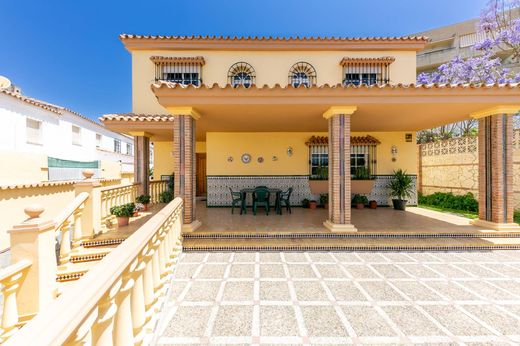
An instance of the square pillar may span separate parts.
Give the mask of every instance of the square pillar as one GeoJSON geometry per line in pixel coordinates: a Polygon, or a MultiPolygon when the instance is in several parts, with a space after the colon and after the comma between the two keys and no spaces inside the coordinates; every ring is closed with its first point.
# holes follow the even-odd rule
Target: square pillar
{"type": "Polygon", "coordinates": [[[346,107],[331,107],[323,116],[328,120],[329,138],[329,218],[324,223],[325,227],[334,232],[358,231],[351,223],[351,187],[350,164],[350,139],[351,133],[350,124],[351,116],[357,108],[352,106],[346,107]]]}
{"type": "Polygon", "coordinates": [[[194,230],[199,227],[201,223],[196,218],[196,172],[195,149],[195,127],[196,121],[200,116],[192,108],[186,109],[169,109],[174,115],[174,161],[174,196],[182,198],[184,202],[183,215],[183,232],[189,232],[194,230]]]}
{"type": "Polygon", "coordinates": [[[483,227],[500,231],[520,231],[520,226],[513,221],[514,208],[513,193],[513,123],[511,115],[516,113],[520,108],[499,107],[471,115],[479,120],[478,146],[479,152],[479,219],[473,222],[477,226],[483,227]]]}
{"type": "Polygon", "coordinates": [[[134,178],[135,182],[139,183],[138,190],[138,195],[149,195],[150,165],[150,141],[148,135],[144,134],[135,135],[134,138],[135,151],[134,154],[134,178]]]}

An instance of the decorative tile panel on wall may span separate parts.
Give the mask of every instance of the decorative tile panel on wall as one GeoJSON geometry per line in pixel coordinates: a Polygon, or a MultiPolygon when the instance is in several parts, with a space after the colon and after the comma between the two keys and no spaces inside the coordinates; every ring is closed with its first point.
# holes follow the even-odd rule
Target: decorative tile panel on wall
{"type": "MultiPolygon", "coordinates": [[[[377,175],[375,178],[374,186],[371,193],[367,195],[368,200],[375,200],[379,206],[387,206],[392,204],[391,197],[389,194],[388,187],[389,182],[393,179],[393,175],[377,175]]],[[[413,181],[413,191],[412,195],[408,200],[408,205],[417,205],[417,191],[416,187],[417,183],[417,175],[410,175],[413,181]]]]}
{"type": "MultiPolygon", "coordinates": [[[[207,176],[207,206],[211,207],[230,206],[231,204],[230,188],[234,191],[239,191],[245,188],[254,188],[257,186],[266,186],[270,188],[277,188],[285,191],[290,187],[294,188],[291,197],[291,205],[301,205],[301,201],[306,198],[319,201],[319,196],[313,195],[310,190],[308,176],[207,176]]],[[[392,177],[391,175],[378,175],[375,180],[373,190],[367,197],[370,200],[376,200],[378,205],[385,206],[392,202],[388,192],[387,186],[392,177]]],[[[417,198],[416,187],[417,177],[412,175],[414,190],[413,196],[409,199],[408,205],[417,205],[417,198]]],[[[251,204],[251,197],[248,193],[248,205],[251,204]]],[[[274,195],[271,202],[274,206],[274,195]]]]}
{"type": "MultiPolygon", "coordinates": [[[[309,183],[309,176],[207,176],[207,205],[211,207],[218,206],[231,206],[230,188],[234,191],[239,191],[245,188],[254,188],[258,186],[266,186],[270,188],[277,188],[284,191],[291,187],[294,189],[290,201],[291,205],[300,205],[302,200],[306,198],[310,199],[317,198],[311,194],[309,183]]],[[[251,194],[248,194],[248,205],[251,205],[251,194]]],[[[275,196],[271,196],[273,206],[275,196]]]]}

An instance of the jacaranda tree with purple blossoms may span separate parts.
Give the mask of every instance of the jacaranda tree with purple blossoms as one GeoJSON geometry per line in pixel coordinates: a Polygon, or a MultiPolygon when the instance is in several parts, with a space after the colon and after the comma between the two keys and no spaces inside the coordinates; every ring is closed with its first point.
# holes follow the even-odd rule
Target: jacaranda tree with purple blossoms
{"type": "MultiPolygon", "coordinates": [[[[482,13],[476,31],[486,38],[474,45],[476,56],[465,59],[456,57],[449,62],[442,65],[436,71],[429,73],[421,73],[417,78],[417,82],[421,84],[439,83],[444,84],[475,83],[520,83],[520,74],[504,67],[501,58],[496,54],[505,52],[513,62],[520,62],[520,0],[489,0],[482,13]]],[[[463,122],[430,130],[418,132],[418,142],[425,142],[448,138],[455,135],[475,135],[477,122],[470,120],[463,122]]]]}

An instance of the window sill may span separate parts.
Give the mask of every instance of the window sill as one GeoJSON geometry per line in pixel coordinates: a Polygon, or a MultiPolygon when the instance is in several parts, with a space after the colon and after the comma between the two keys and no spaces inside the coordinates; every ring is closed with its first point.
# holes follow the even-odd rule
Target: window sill
{"type": "Polygon", "coordinates": [[[27,144],[42,146],[43,146],[43,142],[36,142],[30,141],[26,141],[27,144]]]}

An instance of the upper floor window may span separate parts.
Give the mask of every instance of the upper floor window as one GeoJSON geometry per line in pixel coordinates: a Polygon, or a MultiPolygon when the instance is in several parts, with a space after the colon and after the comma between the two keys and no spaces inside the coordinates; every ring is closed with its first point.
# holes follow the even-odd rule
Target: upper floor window
{"type": "Polygon", "coordinates": [[[233,64],[230,68],[228,72],[228,83],[235,87],[241,85],[247,88],[254,84],[255,84],[255,80],[256,76],[254,68],[249,64],[245,62],[240,62],[233,64]]]}
{"type": "Polygon", "coordinates": [[[27,118],[26,119],[26,141],[27,143],[36,144],[42,144],[42,122],[38,120],[27,118]]]}
{"type": "Polygon", "coordinates": [[[132,155],[133,153],[133,148],[132,144],[128,143],[126,143],[126,154],[128,155],[132,155]]]}
{"type": "Polygon", "coordinates": [[[72,126],[71,131],[72,129],[72,144],[77,145],[81,145],[81,128],[77,126],[73,125],[72,126]]]}
{"type": "Polygon", "coordinates": [[[295,87],[302,85],[308,87],[312,86],[316,84],[316,71],[314,67],[310,64],[306,62],[298,62],[291,67],[288,78],[289,80],[289,84],[295,87]]]}
{"type": "Polygon", "coordinates": [[[114,152],[117,153],[121,153],[121,141],[118,139],[114,139],[114,152]]]}
{"type": "Polygon", "coordinates": [[[155,80],[157,81],[162,80],[177,83],[184,85],[200,85],[202,80],[202,67],[205,62],[203,57],[169,57],[153,56],[150,58],[155,64],[155,80]]]}
{"type": "Polygon", "coordinates": [[[102,135],[100,134],[96,134],[96,147],[99,148],[102,146],[102,135]]]}
{"type": "Polygon", "coordinates": [[[395,59],[392,57],[370,58],[352,58],[344,57],[340,63],[343,69],[343,84],[347,85],[351,84],[356,85],[367,84],[365,85],[385,84],[390,82],[389,66],[395,59]]]}

